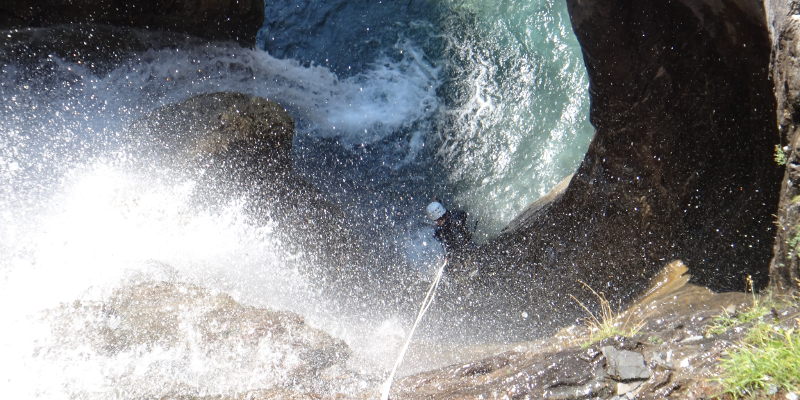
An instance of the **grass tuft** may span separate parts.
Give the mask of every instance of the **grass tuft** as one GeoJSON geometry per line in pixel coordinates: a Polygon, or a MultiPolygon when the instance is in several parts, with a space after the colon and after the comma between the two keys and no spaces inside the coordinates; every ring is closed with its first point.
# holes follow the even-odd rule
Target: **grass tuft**
{"type": "Polygon", "coordinates": [[[774,160],[779,166],[787,165],[786,164],[787,162],[787,158],[786,154],[783,150],[780,145],[775,145],[774,160]]]}
{"type": "MultiPolygon", "coordinates": [[[[722,373],[716,380],[721,385],[723,393],[734,400],[741,397],[754,398],[770,397],[781,390],[795,393],[800,391],[800,319],[796,319],[792,327],[786,328],[765,318],[777,304],[770,296],[760,297],[753,292],[753,303],[750,309],[733,317],[726,315],[720,316],[710,330],[723,332],[731,327],[751,323],[748,333],[742,341],[726,352],[720,362],[722,373]]],[[[752,293],[752,280],[748,278],[749,289],[752,293]]],[[[794,298],[794,303],[799,300],[794,298]]]]}
{"type": "Polygon", "coordinates": [[[595,315],[588,307],[574,296],[570,294],[570,296],[588,315],[584,320],[590,333],[588,341],[584,343],[585,347],[602,340],[610,337],[623,336],[627,337],[636,335],[644,324],[643,320],[632,325],[630,321],[632,314],[628,314],[628,318],[621,319],[619,314],[614,311],[610,303],[603,294],[596,291],[583,281],[578,281],[585,287],[596,297],[600,306],[600,311],[599,315],[595,315]]]}
{"type": "Polygon", "coordinates": [[[799,230],[795,232],[795,233],[787,242],[787,244],[791,250],[793,250],[796,254],[800,256],[800,230],[799,230]]]}
{"type": "Polygon", "coordinates": [[[747,281],[748,290],[752,296],[752,304],[747,310],[731,315],[726,311],[712,319],[712,323],[706,328],[705,335],[707,337],[721,334],[732,328],[762,320],[764,316],[770,313],[775,303],[770,296],[761,296],[756,294],[753,289],[753,283],[752,278],[748,276],[747,281]]]}
{"type": "Polygon", "coordinates": [[[744,396],[753,397],[763,394],[774,393],[779,390],[784,390],[788,392],[800,392],[800,332],[795,328],[786,329],[766,322],[759,322],[753,327],[744,341],[738,346],[727,353],[720,364],[725,373],[718,379],[724,392],[735,399],[744,396]]]}

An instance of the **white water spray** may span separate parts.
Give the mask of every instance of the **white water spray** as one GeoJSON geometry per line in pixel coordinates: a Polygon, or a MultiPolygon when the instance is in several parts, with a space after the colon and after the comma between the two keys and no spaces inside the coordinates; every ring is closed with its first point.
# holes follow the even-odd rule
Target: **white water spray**
{"type": "Polygon", "coordinates": [[[391,387],[398,368],[402,364],[403,360],[413,338],[415,332],[418,326],[434,299],[436,290],[443,274],[443,272],[447,264],[447,260],[446,258],[437,271],[429,289],[422,303],[414,323],[389,375],[382,387],[381,396],[381,400],[388,400],[391,387]]]}
{"type": "MultiPolygon", "coordinates": [[[[160,397],[170,393],[205,393],[240,392],[286,381],[273,358],[252,354],[238,359],[222,351],[209,355],[178,347],[110,355],[59,346],[59,340],[80,340],[53,334],[45,313],[76,301],[105,301],[112,292],[146,281],[188,282],[219,293],[227,293],[243,305],[291,311],[303,316],[307,323],[349,343],[356,369],[371,371],[388,359],[384,338],[397,332],[381,332],[380,321],[361,319],[335,307],[336,299],[321,298],[311,278],[300,271],[314,270],[302,253],[284,244],[269,220],[255,221],[244,211],[246,199],[222,199],[215,205],[198,204],[192,194],[200,184],[213,191],[212,184],[142,159],[134,144],[147,139],[126,135],[125,127],[158,106],[180,101],[199,92],[236,91],[274,99],[287,107],[303,129],[298,134],[335,138],[346,146],[375,142],[430,116],[437,107],[438,72],[408,43],[404,59],[391,62],[384,60],[360,74],[342,79],[321,66],[302,66],[294,60],[279,60],[263,52],[222,46],[151,50],[99,76],[53,55],[53,81],[70,83],[51,87],[49,82],[28,79],[23,67],[6,69],[1,90],[7,101],[0,108],[0,230],[0,301],[13,306],[3,310],[1,320],[11,328],[0,334],[2,392],[22,398],[44,397],[53,398],[112,398],[160,397]],[[185,367],[193,359],[206,359],[208,372],[185,367]],[[176,370],[186,372],[177,380],[176,370]],[[52,343],[44,352],[42,343],[52,343]],[[26,85],[12,83],[27,79],[26,85]]],[[[402,159],[413,160],[415,147],[408,145],[402,159]]],[[[289,349],[279,356],[290,360],[298,350],[289,349]]],[[[184,343],[195,343],[189,331],[184,343]]],[[[387,322],[400,317],[390,314],[387,322]]]]}

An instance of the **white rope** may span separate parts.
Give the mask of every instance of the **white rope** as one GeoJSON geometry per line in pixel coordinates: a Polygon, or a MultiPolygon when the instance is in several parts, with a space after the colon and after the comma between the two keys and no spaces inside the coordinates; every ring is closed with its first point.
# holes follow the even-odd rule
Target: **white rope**
{"type": "Polygon", "coordinates": [[[391,387],[397,370],[402,363],[406,353],[410,345],[413,336],[417,327],[433,301],[436,289],[443,274],[444,269],[447,264],[447,259],[446,259],[439,268],[426,295],[426,296],[422,303],[416,319],[408,335],[405,343],[400,352],[392,370],[382,388],[381,395],[381,400],[388,400],[391,387]]]}

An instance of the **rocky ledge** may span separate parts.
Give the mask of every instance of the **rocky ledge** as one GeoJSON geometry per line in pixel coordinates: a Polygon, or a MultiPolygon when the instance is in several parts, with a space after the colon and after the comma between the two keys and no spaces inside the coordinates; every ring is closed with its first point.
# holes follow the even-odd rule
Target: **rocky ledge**
{"type": "Polygon", "coordinates": [[[252,46],[255,35],[263,22],[264,4],[262,0],[215,0],[198,2],[194,1],[156,1],[140,0],[130,1],[108,0],[76,0],[70,1],[46,0],[20,0],[0,4],[0,29],[11,29],[48,26],[58,24],[89,23],[163,30],[190,34],[202,38],[216,40],[233,40],[247,46],[252,46]]]}
{"type": "MultiPolygon", "coordinates": [[[[744,293],[714,293],[705,288],[686,283],[690,277],[682,275],[686,269],[669,271],[668,277],[652,287],[645,296],[623,314],[617,316],[617,320],[639,328],[634,335],[610,337],[590,344],[592,332],[587,326],[578,325],[565,328],[547,339],[487,349],[493,355],[406,377],[398,382],[392,399],[473,399],[486,398],[569,399],[690,399],[709,398],[723,391],[714,379],[719,376],[719,360],[729,348],[742,339],[746,331],[743,327],[711,335],[709,328],[719,315],[733,315],[750,309],[753,299],[744,293]]],[[[797,309],[785,310],[781,317],[791,326],[797,309]]]]}
{"type": "MultiPolygon", "coordinates": [[[[405,376],[395,381],[389,399],[540,399],[559,400],[692,399],[727,398],[719,381],[721,370],[720,361],[745,338],[753,322],[719,329],[721,318],[730,320],[749,312],[758,301],[749,293],[714,293],[706,288],[686,283],[690,279],[681,263],[671,265],[655,278],[653,285],[628,311],[615,317],[618,322],[638,327],[637,331],[627,336],[612,336],[592,342],[592,329],[582,325],[565,328],[552,337],[537,341],[498,345],[484,345],[445,350],[462,359],[448,366],[405,376]]],[[[344,366],[336,366],[317,379],[323,382],[339,382],[339,386],[326,384],[326,390],[314,390],[302,385],[263,387],[241,393],[206,396],[177,395],[163,397],[171,400],[374,399],[379,397],[381,385],[379,374],[360,375],[344,366]]],[[[800,306],[795,302],[769,312],[763,317],[774,325],[789,329],[800,329],[800,306]]],[[[797,399],[798,394],[775,387],[770,389],[770,399],[797,399]]],[[[411,353],[437,351],[413,346],[411,353]]],[[[426,354],[440,360],[446,355],[426,354]]]]}
{"type": "MultiPolygon", "coordinates": [[[[138,361],[140,374],[124,373],[118,378],[132,383],[141,378],[142,392],[146,393],[150,384],[154,389],[160,384],[174,387],[179,393],[181,368],[191,368],[192,359],[204,360],[206,370],[216,368],[214,362],[226,362],[235,353],[238,363],[263,370],[256,387],[309,386],[323,388],[321,375],[327,369],[343,365],[350,355],[350,350],[344,342],[306,324],[302,317],[295,314],[242,305],[228,296],[189,284],[164,282],[143,282],[118,289],[107,298],[89,301],[77,301],[49,311],[45,317],[54,333],[40,343],[37,352],[46,359],[51,357],[56,362],[63,362],[65,357],[74,353],[84,357],[108,358],[123,366],[133,354],[138,361]],[[173,354],[173,366],[162,362],[158,354],[173,354]]],[[[107,371],[109,379],[113,379],[114,372],[107,371]]],[[[235,386],[248,385],[242,381],[235,386]]]]}

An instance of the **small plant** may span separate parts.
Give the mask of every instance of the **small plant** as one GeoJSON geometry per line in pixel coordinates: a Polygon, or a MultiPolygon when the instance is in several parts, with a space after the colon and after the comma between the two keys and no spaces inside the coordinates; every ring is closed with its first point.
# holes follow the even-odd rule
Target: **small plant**
{"type": "Polygon", "coordinates": [[[752,302],[750,307],[744,311],[731,316],[726,310],[720,315],[715,317],[710,325],[706,328],[705,333],[707,337],[721,334],[734,327],[743,325],[760,320],[766,315],[770,313],[772,306],[772,302],[770,297],[765,297],[757,295],[754,291],[752,278],[748,275],[747,280],[747,290],[752,294],[752,302]]]}
{"type": "Polygon", "coordinates": [[[719,335],[734,327],[744,325],[758,320],[769,313],[769,309],[762,306],[755,308],[751,308],[746,311],[731,316],[725,311],[720,315],[714,318],[711,325],[706,330],[706,336],[719,335]]]}
{"type": "Polygon", "coordinates": [[[649,336],[647,340],[648,340],[648,342],[654,345],[659,345],[664,343],[664,339],[658,336],[649,336]]]}
{"type": "Polygon", "coordinates": [[[775,150],[774,159],[776,163],[780,166],[786,165],[787,161],[787,156],[783,149],[782,149],[780,145],[775,145],[775,150]]]}
{"type": "Polygon", "coordinates": [[[603,294],[597,292],[584,282],[578,281],[585,287],[597,298],[600,306],[600,316],[596,315],[583,303],[574,296],[569,296],[589,315],[585,320],[590,333],[589,340],[583,345],[588,346],[594,343],[610,337],[621,336],[633,336],[637,334],[644,324],[643,320],[635,324],[630,324],[631,313],[624,320],[620,320],[620,315],[615,313],[610,303],[603,294]]]}
{"type": "MultiPolygon", "coordinates": [[[[796,319],[792,327],[786,328],[764,318],[777,305],[771,297],[760,297],[753,293],[753,303],[750,309],[734,317],[722,316],[719,323],[711,327],[723,332],[733,326],[752,323],[746,337],[739,343],[727,352],[720,362],[722,373],[716,380],[721,386],[724,394],[734,399],[742,397],[755,398],[770,396],[780,390],[797,393],[800,389],[800,319],[796,319]]],[[[748,276],[748,286],[752,293],[752,281],[748,276]]],[[[794,302],[799,300],[794,298],[794,302]]]]}
{"type": "Polygon", "coordinates": [[[774,393],[781,389],[790,392],[800,392],[800,333],[796,328],[786,329],[764,322],[759,322],[752,328],[747,337],[740,345],[727,353],[726,357],[721,360],[721,366],[725,373],[718,379],[724,392],[735,399],[744,396],[754,397],[761,393],[774,393]]]}
{"type": "Polygon", "coordinates": [[[787,244],[790,248],[792,250],[797,254],[800,255],[800,230],[797,230],[793,236],[788,240],[787,244]]]}

